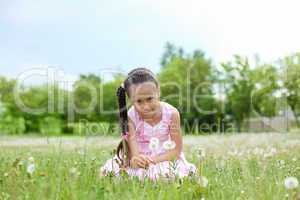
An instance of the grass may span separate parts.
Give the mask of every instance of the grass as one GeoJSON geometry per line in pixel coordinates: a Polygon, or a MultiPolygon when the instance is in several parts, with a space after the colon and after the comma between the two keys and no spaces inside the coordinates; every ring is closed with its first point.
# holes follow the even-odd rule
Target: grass
{"type": "Polygon", "coordinates": [[[61,139],[53,137],[43,144],[44,138],[2,137],[0,143],[0,199],[106,199],[198,199],[202,198],[220,200],[244,199],[263,200],[290,199],[289,193],[284,186],[284,179],[292,175],[300,180],[300,134],[289,134],[264,133],[260,134],[220,135],[189,137],[184,137],[184,152],[189,162],[199,164],[195,149],[202,146],[206,151],[206,157],[203,163],[203,174],[210,182],[205,189],[198,184],[196,177],[192,177],[170,183],[159,181],[155,183],[148,180],[142,182],[136,179],[130,179],[125,176],[121,178],[109,177],[99,178],[99,168],[105,161],[111,157],[110,153],[114,145],[118,143],[118,139],[108,138],[108,144],[105,137],[95,138],[74,138],[70,137],[61,139]],[[34,158],[35,170],[32,175],[26,172],[27,165],[32,162],[28,160],[29,156],[34,158]]]}

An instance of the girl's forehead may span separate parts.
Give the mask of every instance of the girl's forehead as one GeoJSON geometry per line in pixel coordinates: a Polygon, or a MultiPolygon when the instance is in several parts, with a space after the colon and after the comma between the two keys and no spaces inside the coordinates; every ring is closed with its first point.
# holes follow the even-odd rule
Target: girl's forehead
{"type": "Polygon", "coordinates": [[[129,92],[131,97],[133,98],[145,96],[151,96],[157,94],[158,90],[157,86],[152,82],[143,82],[145,83],[135,84],[131,85],[129,88],[129,92]]]}

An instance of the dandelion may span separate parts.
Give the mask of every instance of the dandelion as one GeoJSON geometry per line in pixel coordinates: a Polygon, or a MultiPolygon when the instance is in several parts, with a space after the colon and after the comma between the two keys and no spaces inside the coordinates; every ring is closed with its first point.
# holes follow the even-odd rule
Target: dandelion
{"type": "Polygon", "coordinates": [[[202,176],[201,176],[199,177],[198,177],[197,181],[200,186],[206,188],[208,185],[208,179],[206,177],[202,176]]]}
{"type": "Polygon", "coordinates": [[[155,137],[153,137],[150,139],[149,148],[150,150],[155,151],[159,148],[159,139],[155,137]]]}
{"type": "Polygon", "coordinates": [[[205,149],[204,149],[200,147],[197,149],[197,156],[201,162],[202,161],[205,159],[206,155],[205,149]]]}
{"type": "Polygon", "coordinates": [[[283,87],[284,84],[282,80],[278,80],[277,83],[279,87],[283,87]]]}
{"type": "Polygon", "coordinates": [[[69,172],[72,176],[76,178],[76,177],[80,176],[81,173],[78,171],[76,167],[71,167],[69,170],[69,172]]]}
{"type": "Polygon", "coordinates": [[[155,144],[159,144],[159,139],[155,137],[151,137],[150,139],[150,143],[155,144]]]}
{"type": "Polygon", "coordinates": [[[279,160],[277,161],[277,165],[280,169],[281,168],[285,167],[285,161],[283,160],[279,160]]]}
{"type": "Polygon", "coordinates": [[[81,149],[77,151],[78,154],[82,156],[85,154],[85,151],[81,149]]]}
{"type": "Polygon", "coordinates": [[[28,165],[26,171],[28,174],[32,175],[34,173],[35,169],[35,165],[36,164],[32,163],[28,165]]]}
{"type": "Polygon", "coordinates": [[[70,168],[69,172],[72,174],[76,174],[77,173],[77,169],[75,167],[71,167],[73,168],[70,168]]]}
{"type": "Polygon", "coordinates": [[[166,150],[171,150],[175,148],[176,147],[176,143],[175,142],[171,140],[168,140],[163,143],[163,148],[166,150]]]}
{"type": "Polygon", "coordinates": [[[30,156],[28,159],[29,162],[33,163],[34,161],[34,157],[30,156]]]}
{"type": "Polygon", "coordinates": [[[287,177],[284,181],[285,188],[288,190],[290,190],[294,189],[298,187],[299,183],[296,177],[287,177]]]}
{"type": "Polygon", "coordinates": [[[280,91],[276,90],[278,91],[273,92],[273,96],[277,98],[280,98],[282,95],[281,91],[280,91]]]}
{"type": "Polygon", "coordinates": [[[226,166],[226,161],[222,159],[220,161],[216,162],[216,167],[219,171],[223,170],[226,166]]]}
{"type": "Polygon", "coordinates": [[[256,83],[255,85],[256,89],[260,90],[262,87],[263,86],[259,83],[256,83]]]}

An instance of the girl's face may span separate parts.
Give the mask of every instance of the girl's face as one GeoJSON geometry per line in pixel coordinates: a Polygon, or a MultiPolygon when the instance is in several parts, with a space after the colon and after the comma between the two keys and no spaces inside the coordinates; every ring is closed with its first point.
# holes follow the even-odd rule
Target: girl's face
{"type": "Polygon", "coordinates": [[[147,119],[154,117],[160,110],[160,103],[159,98],[160,94],[159,89],[155,84],[155,83],[149,81],[143,83],[130,85],[129,89],[130,99],[138,113],[140,114],[142,118],[147,119]]]}

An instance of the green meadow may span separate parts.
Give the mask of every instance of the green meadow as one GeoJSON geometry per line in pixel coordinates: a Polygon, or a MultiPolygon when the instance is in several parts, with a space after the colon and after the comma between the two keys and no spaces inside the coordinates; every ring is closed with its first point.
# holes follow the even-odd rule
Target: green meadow
{"type": "Polygon", "coordinates": [[[112,151],[120,139],[112,137],[51,137],[47,138],[37,137],[2,136],[0,142],[0,200],[13,199],[144,199],[210,199],[221,200],[242,199],[265,200],[299,199],[299,187],[292,190],[286,190],[284,182],[287,177],[295,177],[300,180],[300,134],[259,133],[255,134],[216,135],[204,136],[184,136],[184,151],[188,160],[201,168],[197,176],[190,176],[183,179],[178,178],[153,182],[147,179],[141,181],[136,178],[129,178],[126,174],[116,177],[112,174],[105,177],[99,176],[99,168],[107,159],[111,158],[112,151]],[[200,174],[208,179],[208,184],[203,184],[199,178],[200,174]],[[201,160],[197,154],[199,147],[205,152],[201,160]]]}

